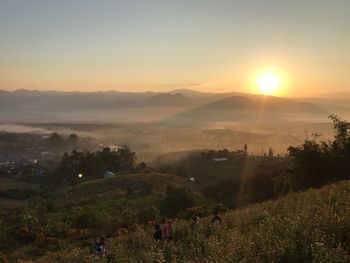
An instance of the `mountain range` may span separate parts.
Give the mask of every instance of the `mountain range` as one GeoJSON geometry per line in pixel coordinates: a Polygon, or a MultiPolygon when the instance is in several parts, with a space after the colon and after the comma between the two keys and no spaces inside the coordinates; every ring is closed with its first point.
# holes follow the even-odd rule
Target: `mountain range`
{"type": "Polygon", "coordinates": [[[0,90],[0,121],[73,121],[77,120],[87,122],[96,120],[115,122],[132,121],[137,122],[141,120],[146,121],[159,121],[166,123],[184,124],[193,122],[238,121],[250,121],[262,116],[266,116],[272,119],[285,118],[292,115],[305,116],[327,115],[335,110],[349,113],[350,109],[334,100],[310,99],[292,99],[236,92],[224,93],[216,93],[202,92],[186,89],[178,89],[166,93],[146,92],[121,92],[117,91],[95,92],[71,92],[18,90],[10,92],[0,90]]]}

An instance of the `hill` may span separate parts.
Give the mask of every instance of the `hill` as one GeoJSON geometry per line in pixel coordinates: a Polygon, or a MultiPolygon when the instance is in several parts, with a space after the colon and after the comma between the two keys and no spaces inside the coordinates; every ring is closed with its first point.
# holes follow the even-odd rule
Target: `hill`
{"type": "Polygon", "coordinates": [[[189,106],[191,102],[190,99],[187,98],[183,95],[179,93],[172,94],[168,93],[161,93],[163,94],[158,94],[151,97],[147,99],[143,105],[147,107],[178,107],[189,106]]]}
{"type": "Polygon", "coordinates": [[[318,115],[327,115],[327,112],[321,108],[316,106],[311,103],[294,101],[294,100],[287,99],[269,96],[260,96],[256,95],[254,96],[234,96],[214,101],[171,117],[166,120],[168,122],[181,122],[185,123],[198,122],[236,121],[245,121],[243,122],[255,121],[259,119],[272,120],[284,119],[289,115],[309,116],[318,115]]]}
{"type": "Polygon", "coordinates": [[[209,92],[202,92],[189,89],[176,89],[171,91],[168,93],[174,94],[179,93],[189,98],[194,99],[200,99],[208,101],[206,102],[217,100],[224,98],[235,96],[246,96],[248,97],[256,95],[247,93],[239,92],[223,92],[219,93],[209,92]]]}
{"type": "Polygon", "coordinates": [[[257,96],[253,97],[239,96],[234,96],[217,101],[216,101],[200,107],[200,109],[213,110],[243,110],[256,112],[259,111],[270,112],[293,113],[325,113],[324,110],[310,103],[306,103],[295,101],[288,99],[281,98],[270,96],[257,96]]]}
{"type": "MultiPolygon", "coordinates": [[[[301,114],[322,114],[327,115],[326,111],[312,103],[295,100],[236,92],[222,93],[199,92],[186,89],[180,89],[165,93],[143,92],[122,92],[116,91],[94,92],[68,92],[52,91],[18,90],[12,92],[0,91],[0,121],[15,121],[38,122],[48,121],[52,122],[63,121],[88,121],[93,122],[97,121],[130,122],[131,118],[135,122],[143,122],[148,121],[155,122],[165,119],[169,122],[184,123],[193,121],[202,123],[205,118],[210,121],[235,121],[239,120],[254,121],[254,114],[258,113],[301,114]],[[240,110],[241,116],[232,113],[240,110]],[[165,109],[159,112],[159,108],[165,109]]],[[[335,107],[326,107],[326,109],[339,109],[335,107]]]]}
{"type": "MultiPolygon", "coordinates": [[[[201,218],[196,232],[192,234],[188,222],[181,220],[177,220],[172,223],[173,235],[171,242],[156,242],[152,240],[153,226],[136,226],[127,230],[119,231],[117,235],[107,241],[107,250],[106,259],[110,262],[340,262],[349,262],[350,236],[350,181],[345,181],[319,189],[315,189],[302,193],[292,193],[281,199],[247,207],[247,208],[222,214],[223,225],[218,227],[210,226],[210,218],[201,218]]],[[[77,262],[96,262],[86,249],[76,248],[48,254],[36,262],[77,262]]]]}
{"type": "Polygon", "coordinates": [[[0,121],[41,121],[45,120],[53,122],[60,120],[68,121],[97,120],[102,120],[115,121],[122,118],[125,113],[120,111],[127,109],[129,114],[130,109],[137,107],[150,97],[155,94],[151,92],[142,92],[138,93],[113,91],[99,92],[71,92],[49,91],[23,90],[18,90],[11,92],[4,92],[0,94],[0,121]]]}
{"type": "Polygon", "coordinates": [[[65,195],[71,204],[74,203],[78,203],[82,201],[87,201],[93,198],[106,198],[110,197],[112,198],[124,196],[131,192],[135,194],[138,194],[145,190],[157,194],[164,194],[168,186],[188,188],[192,187],[189,180],[175,175],[156,173],[141,173],[139,174],[132,174],[122,175],[94,180],[79,184],[73,187],[60,189],[62,190],[57,193],[58,196],[65,195]]]}

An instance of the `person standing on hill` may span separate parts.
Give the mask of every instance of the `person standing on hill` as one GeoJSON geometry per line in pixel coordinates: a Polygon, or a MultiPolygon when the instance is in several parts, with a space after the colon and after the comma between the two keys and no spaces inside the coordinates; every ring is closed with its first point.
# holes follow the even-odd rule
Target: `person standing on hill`
{"type": "Polygon", "coordinates": [[[222,220],[221,218],[218,214],[218,212],[214,212],[214,213],[213,217],[211,221],[212,225],[220,225],[222,224],[222,220]]]}
{"type": "Polygon", "coordinates": [[[190,226],[192,233],[195,233],[196,229],[197,231],[198,225],[198,218],[195,216],[194,215],[191,219],[190,226]]]}
{"type": "Polygon", "coordinates": [[[163,240],[162,239],[162,230],[161,225],[157,222],[154,227],[155,227],[155,232],[153,236],[153,238],[157,241],[163,240]]]}
{"type": "Polygon", "coordinates": [[[170,223],[167,223],[166,219],[163,219],[162,221],[161,228],[162,232],[162,236],[163,240],[169,240],[170,238],[171,227],[170,223]]]}
{"type": "Polygon", "coordinates": [[[90,249],[91,253],[93,253],[98,256],[104,256],[105,252],[105,246],[104,237],[100,237],[100,238],[96,240],[96,241],[92,246],[90,249]]]}

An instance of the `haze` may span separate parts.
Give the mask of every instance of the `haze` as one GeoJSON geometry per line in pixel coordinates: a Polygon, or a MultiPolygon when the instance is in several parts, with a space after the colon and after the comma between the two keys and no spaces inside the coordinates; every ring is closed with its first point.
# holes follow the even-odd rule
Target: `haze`
{"type": "Polygon", "coordinates": [[[187,88],[209,92],[256,92],[254,78],[257,72],[272,66],[283,74],[283,82],[279,91],[275,95],[293,97],[310,97],[329,96],[336,91],[349,91],[350,47],[350,2],[346,0],[272,1],[208,1],[183,0],[175,1],[162,0],[134,1],[102,1],[82,0],[40,1],[0,0],[0,89],[6,90],[27,89],[73,91],[98,91],[105,90],[162,92],[180,88],[187,88]]]}

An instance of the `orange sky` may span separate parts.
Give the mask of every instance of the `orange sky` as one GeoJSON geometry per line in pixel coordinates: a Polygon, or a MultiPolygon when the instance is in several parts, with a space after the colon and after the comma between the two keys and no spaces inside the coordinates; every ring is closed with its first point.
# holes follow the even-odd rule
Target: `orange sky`
{"type": "Polygon", "coordinates": [[[263,0],[259,1],[223,1],[219,6],[216,1],[204,0],[199,2],[194,0],[164,1],[151,0],[142,2],[82,0],[72,2],[67,0],[47,3],[39,0],[34,0],[26,3],[15,1],[2,2],[0,10],[0,33],[2,40],[0,44],[0,89],[13,90],[22,88],[44,90],[79,90],[83,91],[106,90],[135,91],[166,91],[179,88],[190,88],[203,91],[218,92],[240,91],[257,93],[255,81],[257,74],[267,68],[273,67],[281,76],[282,84],[277,96],[317,96],[331,93],[337,90],[350,90],[350,17],[347,12],[350,8],[350,2],[344,0],[328,1],[324,0],[292,1],[263,0]]]}

